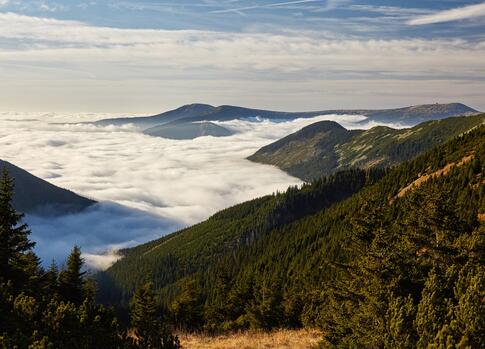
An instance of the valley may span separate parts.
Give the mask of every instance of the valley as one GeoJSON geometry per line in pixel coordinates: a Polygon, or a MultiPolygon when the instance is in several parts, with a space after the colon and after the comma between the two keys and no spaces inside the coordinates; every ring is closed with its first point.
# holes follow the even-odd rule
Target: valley
{"type": "MultiPolygon", "coordinates": [[[[168,125],[153,126],[150,132],[166,132],[174,134],[168,138],[145,136],[135,125],[140,120],[146,126],[146,118],[136,116],[126,119],[104,119],[93,124],[88,121],[100,118],[95,114],[64,115],[60,114],[25,114],[7,115],[0,144],[4,159],[12,161],[55,185],[99,202],[93,206],[83,204],[87,210],[53,212],[56,217],[44,218],[49,206],[41,207],[35,212],[25,206],[25,193],[20,209],[28,214],[27,222],[31,224],[38,242],[38,251],[45,261],[64,258],[70,244],[77,243],[85,247],[85,252],[92,267],[103,268],[113,261],[117,249],[135,245],[199,222],[220,210],[243,201],[285,189],[302,182],[293,175],[305,180],[310,178],[283,166],[289,175],[272,166],[259,165],[244,158],[272,142],[304,127],[313,128],[317,125],[334,125],[342,133],[335,136],[339,143],[348,138],[344,134],[356,134],[358,129],[371,127],[375,122],[362,115],[327,115],[312,117],[315,113],[304,114],[264,112],[270,117],[277,116],[278,120],[247,118],[255,115],[253,109],[238,108],[241,114],[233,114],[231,121],[227,110],[201,105],[188,105],[148,119],[168,118],[168,125]],[[210,123],[213,131],[228,132],[224,137],[206,135],[201,122],[194,128],[187,128],[188,123],[170,124],[187,118],[194,119],[199,112],[203,119],[208,112],[219,120],[210,123]],[[72,226],[69,238],[62,241],[55,240],[64,234],[65,224],[72,226]],[[122,120],[123,125],[112,125],[110,120],[122,120]],[[103,233],[106,229],[110,231],[123,231],[116,235],[103,233]],[[17,151],[21,143],[23,149],[38,149],[34,151],[17,151]],[[83,222],[91,222],[88,232],[83,222]],[[187,186],[191,188],[189,196],[185,195],[187,186]],[[348,131],[334,121],[319,120],[338,120],[348,131]],[[15,132],[15,143],[11,140],[15,132]]],[[[456,107],[469,113],[472,109],[459,104],[449,104],[454,107],[432,106],[446,115],[456,107]]],[[[328,163],[321,159],[312,163],[332,170],[328,163]]],[[[42,191],[30,191],[30,196],[46,198],[42,191]]],[[[372,142],[372,138],[361,137],[361,142],[372,142]]],[[[404,108],[405,112],[424,109],[420,108],[404,108]]],[[[467,123],[471,124],[481,117],[476,116],[467,123]]],[[[72,198],[73,205],[81,200],[72,198]]],[[[405,133],[396,129],[396,134],[405,133]]],[[[352,163],[350,158],[343,162],[352,163]]]]}
{"type": "MultiPolygon", "coordinates": [[[[119,165],[116,170],[90,168],[89,178],[105,177],[112,188],[117,175],[126,186],[131,178],[119,172],[125,160],[151,167],[145,184],[134,176],[137,196],[133,202],[99,200],[89,203],[80,211],[51,216],[37,210],[26,215],[41,258],[50,250],[66,251],[71,243],[84,245],[83,256],[76,246],[68,257],[68,270],[76,257],[78,269],[84,260],[90,268],[96,268],[97,302],[114,308],[118,314],[125,314],[137,304],[161,309],[164,325],[179,331],[182,345],[204,348],[244,346],[277,348],[324,345],[350,340],[345,331],[351,333],[368,325],[360,323],[360,318],[388,316],[378,310],[368,314],[366,308],[349,300],[355,321],[340,307],[340,299],[350,291],[360,295],[366,304],[374,302],[374,293],[386,298],[404,291],[380,273],[381,268],[391,266],[393,277],[403,280],[419,300],[414,317],[418,320],[432,276],[431,264],[450,272],[455,267],[472,275],[472,279],[451,278],[447,281],[457,289],[481,279],[481,218],[485,211],[482,179],[484,115],[476,114],[424,122],[410,128],[394,128],[369,124],[363,129],[364,116],[333,115],[274,122],[267,120],[252,121],[236,119],[219,123],[235,131],[233,135],[224,137],[203,136],[188,140],[175,140],[145,135],[130,126],[97,126],[86,124],[56,124],[39,122],[36,130],[17,120],[10,126],[27,133],[27,138],[40,144],[37,137],[45,135],[45,126],[56,135],[44,144],[56,152],[59,161],[76,144],[77,161],[81,159],[79,149],[95,139],[104,147],[103,159],[119,165]],[[251,200],[225,201],[219,210],[213,203],[205,208],[200,218],[181,220],[180,215],[159,214],[168,208],[147,192],[140,197],[140,188],[160,188],[160,177],[155,176],[157,167],[166,174],[167,147],[185,160],[185,172],[193,165],[199,172],[198,176],[185,178],[182,171],[177,179],[191,188],[198,188],[193,178],[219,175],[232,200],[241,188],[240,179],[250,180],[258,194],[242,191],[251,200]],[[275,150],[276,158],[283,148],[284,159],[303,160],[327,171],[303,182],[272,166],[256,164],[244,158],[257,149],[258,141],[263,146],[256,154],[275,150]],[[340,158],[342,168],[332,168],[325,157],[304,158],[323,145],[322,154],[345,154],[341,149],[351,149],[352,153],[340,158]],[[134,144],[134,158],[125,152],[118,163],[111,146],[127,145],[134,144]],[[233,164],[239,188],[225,178],[229,163],[233,164]],[[61,233],[66,227],[82,227],[71,236],[61,233]],[[388,160],[375,161],[371,155],[389,156],[388,160]],[[138,198],[160,210],[138,205],[138,198]],[[288,181],[275,184],[275,174],[288,181]],[[278,132],[280,140],[268,145],[278,132]],[[409,264],[410,274],[399,268],[409,264]],[[264,177],[276,187],[267,188],[264,177]],[[146,162],[148,154],[158,160],[146,162]],[[365,159],[369,161],[360,163],[350,159],[365,159]],[[195,336],[195,332],[205,332],[206,336],[195,336]],[[218,153],[222,144],[227,152],[218,153]],[[347,128],[340,125],[333,119],[339,119],[347,128]],[[352,277],[347,276],[348,267],[352,270],[352,277]],[[388,283],[385,289],[380,289],[381,283],[388,283]],[[373,254],[362,253],[370,248],[373,254]]],[[[44,199],[49,197],[35,190],[35,185],[46,188],[48,194],[59,192],[73,200],[87,200],[37,178],[8,164],[21,187],[44,199]]],[[[447,304],[446,312],[457,313],[476,303],[466,303],[454,293],[458,306],[447,304]]],[[[365,347],[375,339],[367,333],[357,339],[365,347]]],[[[388,341],[387,330],[377,329],[378,341],[388,341]]],[[[61,284],[58,297],[71,300],[61,284]]],[[[206,179],[203,183],[211,190],[218,188],[206,179]]],[[[57,160],[55,169],[63,174],[64,168],[57,160]]],[[[384,312],[392,311],[392,299],[384,312]]],[[[169,190],[174,193],[174,176],[169,190]]],[[[65,176],[51,176],[53,182],[65,176]]],[[[476,334],[475,326],[465,330],[476,334]]],[[[472,324],[480,319],[476,312],[472,324]]],[[[482,340],[475,336],[473,344],[482,340]]],[[[59,272],[59,281],[66,271],[59,272]]]]}

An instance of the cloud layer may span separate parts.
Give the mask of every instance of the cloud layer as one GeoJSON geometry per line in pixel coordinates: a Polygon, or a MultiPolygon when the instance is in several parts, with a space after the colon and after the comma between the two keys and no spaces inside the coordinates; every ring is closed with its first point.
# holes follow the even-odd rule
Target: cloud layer
{"type": "Polygon", "coordinates": [[[172,231],[180,227],[180,223],[142,211],[132,209],[108,202],[103,202],[88,209],[82,213],[63,216],[54,218],[50,217],[26,216],[25,220],[32,231],[31,239],[37,243],[35,249],[45,264],[49,264],[52,260],[62,264],[74,245],[82,246],[83,257],[90,268],[98,269],[106,269],[120,257],[115,250],[122,248],[136,245],[149,240],[155,239],[167,232],[172,231]]]}
{"type": "MultiPolygon", "coordinates": [[[[261,147],[318,120],[334,119],[351,129],[366,118],[362,116],[327,116],[276,123],[265,120],[254,122],[239,120],[227,121],[220,124],[237,132],[234,136],[220,138],[204,137],[193,140],[179,141],[147,136],[136,132],[133,126],[119,127],[103,127],[84,124],[56,124],[67,121],[74,122],[98,119],[109,115],[65,115],[53,113],[4,113],[0,115],[5,127],[0,128],[0,140],[1,158],[11,162],[59,186],[70,189],[82,195],[98,200],[99,204],[82,213],[55,218],[26,217],[33,231],[33,239],[38,242],[37,249],[44,260],[49,262],[52,257],[62,261],[74,243],[83,247],[88,263],[100,269],[117,259],[116,253],[101,254],[106,251],[147,241],[200,221],[220,210],[238,203],[301,183],[298,179],[291,177],[274,167],[248,162],[245,158],[261,147]]],[[[362,126],[367,127],[374,125],[369,123],[362,126]]]]}

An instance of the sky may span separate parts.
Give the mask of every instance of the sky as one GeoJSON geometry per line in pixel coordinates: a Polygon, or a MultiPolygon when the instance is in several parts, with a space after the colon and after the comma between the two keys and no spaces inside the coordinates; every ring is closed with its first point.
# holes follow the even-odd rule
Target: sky
{"type": "Polygon", "coordinates": [[[318,110],[338,108],[380,108],[439,102],[461,102],[485,111],[485,1],[430,0],[390,1],[340,0],[212,0],[143,1],[15,0],[0,0],[0,111],[108,112],[126,115],[134,113],[156,113],[188,103],[201,102],[216,105],[229,104],[289,111],[318,110]]]}

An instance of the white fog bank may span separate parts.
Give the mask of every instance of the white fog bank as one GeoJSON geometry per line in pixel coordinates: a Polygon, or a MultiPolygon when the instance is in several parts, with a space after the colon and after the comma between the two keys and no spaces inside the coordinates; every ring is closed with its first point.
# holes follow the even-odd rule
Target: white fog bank
{"type": "Polygon", "coordinates": [[[234,120],[218,123],[238,133],[229,137],[203,137],[192,140],[172,140],[147,136],[136,132],[134,127],[104,127],[85,124],[56,124],[52,123],[89,121],[111,116],[94,114],[67,115],[51,113],[0,113],[0,157],[54,184],[101,202],[80,214],[48,219],[30,216],[27,220],[33,232],[32,239],[37,241],[36,251],[45,262],[53,258],[61,261],[75,243],[81,246],[90,265],[97,268],[106,268],[119,257],[113,251],[120,247],[135,245],[164,235],[185,226],[200,222],[221,209],[301,183],[299,179],[290,176],[275,167],[253,163],[245,159],[261,147],[319,120],[336,120],[347,128],[369,128],[375,124],[365,123],[364,116],[330,115],[284,122],[234,120]]]}

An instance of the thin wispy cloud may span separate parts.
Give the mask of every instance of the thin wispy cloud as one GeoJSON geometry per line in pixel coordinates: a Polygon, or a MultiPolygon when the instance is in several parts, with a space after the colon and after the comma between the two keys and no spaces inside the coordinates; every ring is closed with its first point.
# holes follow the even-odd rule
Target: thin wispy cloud
{"type": "Polygon", "coordinates": [[[420,8],[399,7],[395,6],[384,6],[368,5],[356,4],[354,5],[350,5],[349,9],[357,11],[361,11],[381,14],[387,16],[399,16],[420,15],[429,14],[433,12],[432,10],[420,8]]]}
{"type": "MultiPolygon", "coordinates": [[[[437,39],[413,38],[368,39],[316,31],[288,30],[274,33],[254,30],[239,32],[199,30],[136,29],[94,25],[80,21],[20,15],[16,13],[0,13],[0,67],[4,84],[0,85],[0,104],[4,109],[50,110],[54,104],[56,110],[92,110],[129,112],[140,112],[140,107],[153,112],[196,101],[218,104],[235,104],[276,109],[299,110],[351,107],[392,107],[433,101],[448,102],[461,101],[484,109],[483,98],[476,92],[485,89],[485,42],[445,38],[437,39]]],[[[341,22],[333,18],[333,26],[339,26],[341,22]]],[[[365,30],[365,25],[359,24],[357,30],[365,30]]],[[[380,17],[372,21],[378,24],[380,17]]]]}
{"type": "Polygon", "coordinates": [[[423,25],[439,23],[462,20],[480,17],[485,17],[485,3],[481,3],[448,10],[442,11],[437,12],[432,14],[415,18],[407,22],[410,25],[423,25]]]}
{"type": "Polygon", "coordinates": [[[295,0],[297,1],[292,1],[280,2],[268,4],[257,5],[242,7],[225,9],[219,10],[211,11],[211,13],[225,13],[234,12],[240,14],[244,14],[244,11],[249,11],[249,10],[274,8],[288,6],[293,5],[297,5],[310,3],[321,2],[325,2],[325,0],[295,0]]]}

